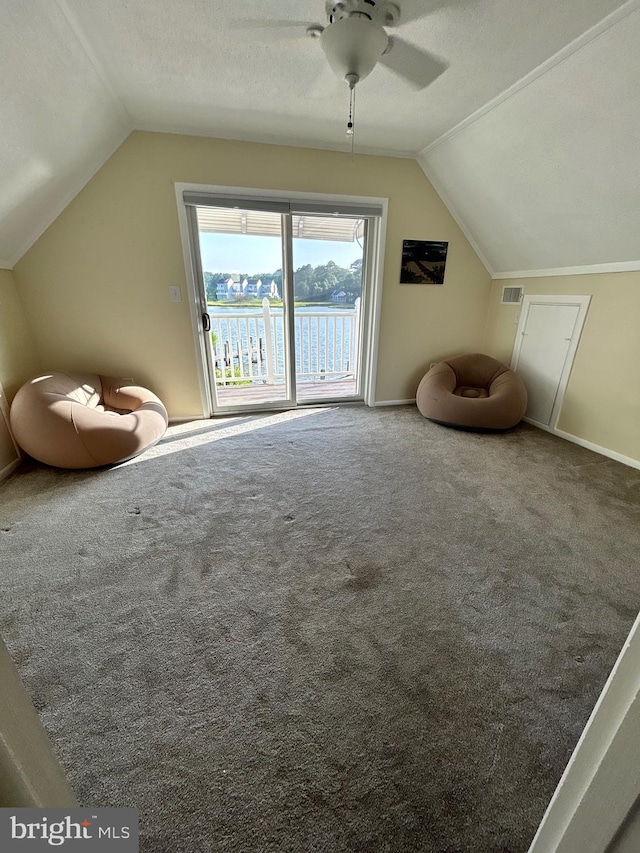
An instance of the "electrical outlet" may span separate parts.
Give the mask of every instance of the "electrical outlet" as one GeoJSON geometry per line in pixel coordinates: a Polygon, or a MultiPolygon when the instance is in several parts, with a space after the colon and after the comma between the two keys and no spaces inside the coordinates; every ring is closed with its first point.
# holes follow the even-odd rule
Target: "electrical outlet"
{"type": "Polygon", "coordinates": [[[182,300],[181,294],[181,290],[179,286],[169,286],[170,301],[177,303],[180,303],[182,300]]]}

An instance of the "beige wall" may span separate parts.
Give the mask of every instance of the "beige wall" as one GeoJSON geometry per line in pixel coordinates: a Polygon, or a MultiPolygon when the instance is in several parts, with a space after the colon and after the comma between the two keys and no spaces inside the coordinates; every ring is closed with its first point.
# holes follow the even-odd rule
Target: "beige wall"
{"type": "Polygon", "coordinates": [[[201,408],[188,303],[170,303],[167,286],[180,283],[186,298],[185,274],[173,182],[184,182],[390,198],[385,262],[378,375],[376,396],[379,401],[412,398],[419,380],[431,361],[481,347],[490,277],[415,161],[360,155],[352,162],[347,154],[196,137],[137,132],[133,133],[16,266],[15,274],[42,365],[47,369],[82,369],[136,379],[161,395],[173,417],[196,415],[201,408]],[[399,286],[401,247],[404,238],[450,241],[445,286],[399,286]]]}
{"type": "Polygon", "coordinates": [[[2,386],[0,383],[0,480],[6,478],[16,466],[19,456],[13,441],[9,427],[8,410],[2,386]]]}
{"type": "Polygon", "coordinates": [[[10,402],[19,387],[29,378],[39,371],[39,364],[33,342],[14,280],[12,271],[0,269],[0,381],[10,402]]]}
{"type": "Polygon", "coordinates": [[[33,345],[11,271],[0,269],[0,469],[5,475],[17,458],[16,451],[4,415],[8,410],[11,400],[22,383],[38,372],[39,367],[33,345]]]}
{"type": "Polygon", "coordinates": [[[584,294],[592,297],[558,423],[558,428],[577,437],[636,460],[640,459],[640,272],[630,272],[520,279],[493,283],[483,351],[509,363],[511,358],[517,326],[513,323],[517,307],[499,305],[503,285],[523,285],[525,294],[568,295],[584,294]]]}

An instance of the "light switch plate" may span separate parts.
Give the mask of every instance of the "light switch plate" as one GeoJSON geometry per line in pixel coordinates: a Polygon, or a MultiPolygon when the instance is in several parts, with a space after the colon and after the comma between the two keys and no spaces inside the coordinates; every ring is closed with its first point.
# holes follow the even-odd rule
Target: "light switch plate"
{"type": "Polygon", "coordinates": [[[169,286],[170,301],[178,303],[182,301],[181,290],[179,286],[169,286]]]}

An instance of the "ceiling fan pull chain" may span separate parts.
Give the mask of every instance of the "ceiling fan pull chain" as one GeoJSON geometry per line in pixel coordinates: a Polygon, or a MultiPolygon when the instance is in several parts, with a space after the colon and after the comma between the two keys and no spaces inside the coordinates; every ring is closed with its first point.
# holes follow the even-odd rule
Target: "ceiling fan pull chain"
{"type": "Polygon", "coordinates": [[[349,101],[349,119],[347,125],[347,134],[351,140],[351,158],[353,161],[354,153],[355,121],[355,82],[349,81],[350,100],[349,101]]]}
{"type": "Polygon", "coordinates": [[[351,122],[351,160],[355,159],[354,158],[355,130],[355,116],[356,94],[356,87],[354,86],[351,90],[351,102],[350,106],[351,122]]]}

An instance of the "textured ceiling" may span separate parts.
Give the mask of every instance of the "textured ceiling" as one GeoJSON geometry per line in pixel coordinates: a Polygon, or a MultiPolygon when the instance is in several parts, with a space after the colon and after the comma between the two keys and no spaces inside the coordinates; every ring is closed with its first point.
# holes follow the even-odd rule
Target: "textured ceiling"
{"type": "MultiPolygon", "coordinates": [[[[13,264],[132,129],[184,132],[346,150],[347,87],[329,72],[319,44],[304,37],[305,23],[324,22],[324,0],[88,0],[0,0],[0,129],[0,263],[13,264]]],[[[627,157],[629,146],[619,144],[616,134],[638,132],[638,113],[620,118],[638,85],[638,63],[628,51],[613,55],[601,35],[572,56],[590,54],[583,64],[552,59],[618,9],[638,4],[609,0],[399,0],[404,15],[395,33],[416,47],[427,49],[449,64],[447,69],[430,87],[417,92],[381,65],[358,88],[356,148],[361,151],[416,157],[427,148],[419,162],[452,202],[458,217],[495,270],[532,268],[539,257],[530,251],[531,221],[548,214],[549,198],[540,185],[547,183],[552,196],[563,196],[564,168],[571,198],[579,198],[580,172],[608,151],[627,157]],[[578,161],[558,156],[558,148],[575,142],[567,126],[568,116],[577,116],[576,135],[583,137],[587,123],[595,125],[603,105],[617,120],[601,122],[600,136],[578,161]],[[437,140],[522,80],[548,64],[549,69],[533,84],[441,143],[437,140]],[[518,163],[539,190],[527,221],[522,208],[532,186],[518,174],[518,163]],[[501,255],[501,239],[507,227],[523,230],[501,255]],[[509,177],[495,183],[496,169],[502,163],[509,177]],[[610,92],[619,92],[619,107],[608,102],[610,92]],[[556,152],[551,165],[539,146],[556,152]],[[508,200],[516,201],[513,219],[508,200]],[[496,213],[494,226],[486,208],[496,213]]],[[[630,249],[619,231],[616,244],[588,256],[603,259],[630,249]]],[[[581,254],[583,243],[577,242],[569,264],[581,254]]]]}
{"type": "Polygon", "coordinates": [[[492,272],[506,275],[527,272],[617,265],[619,269],[640,269],[640,9],[636,8],[629,14],[616,16],[612,26],[603,29],[546,72],[527,81],[494,106],[426,151],[418,160],[465,229],[492,272]]]}

